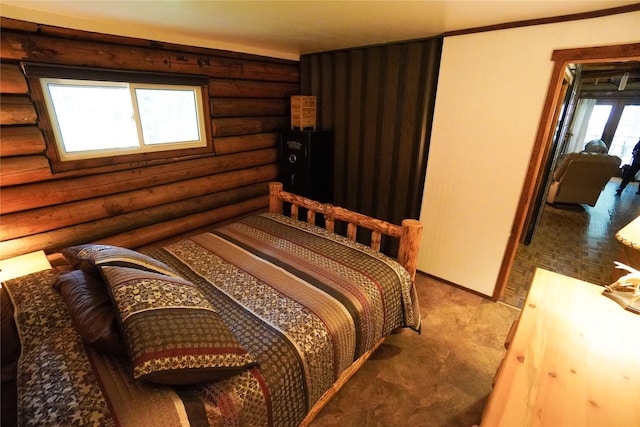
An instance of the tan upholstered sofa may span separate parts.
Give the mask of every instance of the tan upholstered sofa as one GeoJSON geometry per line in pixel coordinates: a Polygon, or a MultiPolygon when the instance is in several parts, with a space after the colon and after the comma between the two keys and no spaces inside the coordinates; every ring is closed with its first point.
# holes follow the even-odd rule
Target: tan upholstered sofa
{"type": "Polygon", "coordinates": [[[553,174],[553,179],[548,192],[547,203],[587,204],[594,207],[601,192],[611,178],[619,175],[619,169],[621,161],[619,157],[610,155],[581,152],[568,154],[561,160],[553,174]]]}

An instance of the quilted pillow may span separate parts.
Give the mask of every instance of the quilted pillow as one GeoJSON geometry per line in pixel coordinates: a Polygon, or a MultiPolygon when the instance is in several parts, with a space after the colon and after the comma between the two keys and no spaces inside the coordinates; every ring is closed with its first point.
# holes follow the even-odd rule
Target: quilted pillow
{"type": "Polygon", "coordinates": [[[109,354],[126,355],[126,347],[123,341],[115,311],[106,285],[102,280],[82,270],[74,270],[67,273],[61,274],[53,285],[54,289],[60,293],[69,311],[74,326],[85,343],[109,354]]]}
{"type": "Polygon", "coordinates": [[[130,249],[110,245],[84,244],[65,248],[60,251],[67,260],[75,269],[79,268],[88,273],[98,276],[100,274],[98,267],[103,265],[122,266],[152,271],[171,276],[179,276],[176,272],[164,263],[160,261],[138,252],[130,249]]]}
{"type": "Polygon", "coordinates": [[[134,377],[157,383],[177,385],[219,380],[257,365],[256,361],[240,344],[196,286],[185,279],[124,267],[101,266],[101,270],[109,286],[127,343],[132,364],[134,377]]]}

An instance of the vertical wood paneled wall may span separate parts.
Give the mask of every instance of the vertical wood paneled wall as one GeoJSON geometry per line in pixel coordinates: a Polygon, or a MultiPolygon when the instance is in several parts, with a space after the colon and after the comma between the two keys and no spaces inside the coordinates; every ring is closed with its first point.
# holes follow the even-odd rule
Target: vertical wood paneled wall
{"type": "Polygon", "coordinates": [[[48,254],[73,244],[96,242],[138,247],[185,233],[249,212],[268,206],[268,182],[277,178],[277,147],[280,131],[289,125],[289,96],[299,93],[299,62],[271,58],[70,30],[1,18],[0,121],[0,260],[43,248],[48,254]],[[118,167],[52,173],[45,155],[45,144],[27,82],[20,66],[22,61],[132,70],[208,75],[211,101],[211,122],[215,154],[125,164],[118,167]]]}
{"type": "Polygon", "coordinates": [[[404,218],[418,218],[421,202],[442,43],[442,38],[306,55],[301,57],[301,94],[318,96],[318,124],[321,129],[335,131],[335,170],[334,203],[356,211],[398,224],[404,218]]]}

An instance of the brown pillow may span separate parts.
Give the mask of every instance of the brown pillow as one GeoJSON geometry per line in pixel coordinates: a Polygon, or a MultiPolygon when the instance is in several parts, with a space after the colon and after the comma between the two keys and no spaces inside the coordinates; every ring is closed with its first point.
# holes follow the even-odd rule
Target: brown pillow
{"type": "Polygon", "coordinates": [[[157,383],[177,385],[219,380],[257,365],[256,361],[241,345],[214,309],[194,284],[184,279],[130,268],[103,266],[101,270],[110,288],[130,354],[134,377],[157,383]]]}
{"type": "Polygon", "coordinates": [[[61,295],[66,304],[75,327],[81,337],[86,344],[106,353],[118,355],[127,355],[126,348],[119,328],[118,321],[112,300],[109,295],[107,285],[100,279],[82,270],[74,270],[67,273],[61,274],[53,286],[61,295]]]}
{"type": "Polygon", "coordinates": [[[133,250],[112,245],[84,244],[65,248],[60,251],[70,264],[76,269],[81,269],[88,273],[98,277],[100,274],[98,267],[103,265],[120,266],[135,268],[159,273],[172,276],[179,276],[172,268],[160,261],[133,250]]]}

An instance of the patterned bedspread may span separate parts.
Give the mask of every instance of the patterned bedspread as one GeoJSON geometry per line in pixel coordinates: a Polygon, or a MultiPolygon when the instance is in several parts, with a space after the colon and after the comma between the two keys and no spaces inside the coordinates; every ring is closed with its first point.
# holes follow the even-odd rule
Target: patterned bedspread
{"type": "Polygon", "coordinates": [[[240,342],[259,362],[259,366],[221,381],[188,386],[159,386],[132,379],[127,359],[102,354],[85,346],[74,331],[63,302],[49,284],[56,278],[53,270],[10,281],[7,287],[16,308],[16,319],[23,346],[19,369],[19,410],[22,424],[51,425],[78,425],[88,422],[94,425],[256,425],[295,426],[345,369],[384,336],[401,327],[420,330],[420,313],[414,287],[408,273],[394,261],[363,246],[313,226],[273,214],[261,214],[145,253],[166,263],[199,288],[240,342]]]}

